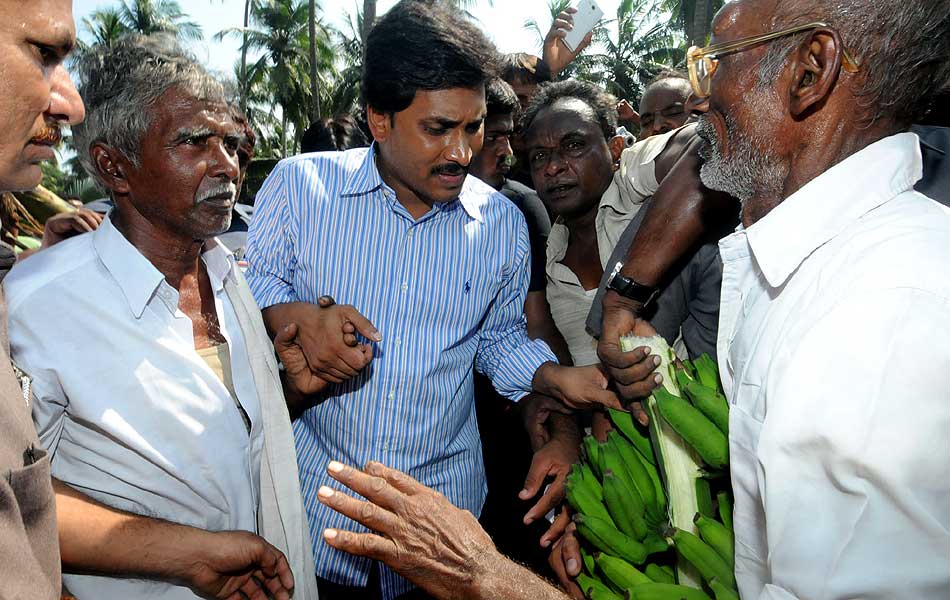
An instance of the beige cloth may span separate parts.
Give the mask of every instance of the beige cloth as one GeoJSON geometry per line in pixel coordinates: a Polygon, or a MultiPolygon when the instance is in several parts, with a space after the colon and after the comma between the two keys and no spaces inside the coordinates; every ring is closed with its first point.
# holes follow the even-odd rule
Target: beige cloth
{"type": "MultiPolygon", "coordinates": [[[[647,199],[656,191],[658,184],[655,172],[655,159],[666,147],[669,141],[679,130],[677,129],[662,135],[652,136],[621,153],[620,167],[615,173],[613,181],[602,197],[595,223],[599,256],[602,268],[606,269],[608,260],[621,235],[647,199]]],[[[585,290],[574,272],[561,263],[568,246],[569,232],[567,227],[559,217],[552,227],[547,241],[547,283],[546,294],[554,321],[568,345],[574,364],[580,366],[599,363],[596,351],[596,340],[586,331],[586,321],[597,289],[585,290]]]]}
{"type": "Polygon", "coordinates": [[[258,307],[240,270],[234,269],[234,276],[225,279],[225,290],[232,303],[244,336],[254,379],[258,390],[264,437],[264,446],[261,461],[260,485],[259,534],[285,553],[295,578],[295,598],[306,600],[318,600],[312,540],[300,490],[294,437],[271,340],[266,331],[258,307]]]}
{"type": "Polygon", "coordinates": [[[239,402],[237,393],[234,386],[230,350],[229,344],[225,342],[202,349],[197,349],[196,352],[223,384],[233,399],[248,432],[250,434],[252,425],[246,412],[239,402]]]}
{"type": "Polygon", "coordinates": [[[3,292],[0,290],[0,476],[0,580],[0,600],[38,599],[59,599],[61,587],[61,571],[55,515],[55,503],[50,474],[50,458],[39,442],[24,395],[11,366],[7,333],[7,311],[3,292]]]}

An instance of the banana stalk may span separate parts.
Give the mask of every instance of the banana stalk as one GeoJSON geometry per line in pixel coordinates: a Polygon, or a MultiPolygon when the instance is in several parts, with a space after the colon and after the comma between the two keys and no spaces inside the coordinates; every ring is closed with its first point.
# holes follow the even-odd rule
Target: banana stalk
{"type": "MultiPolygon", "coordinates": [[[[702,478],[702,462],[700,458],[660,414],[655,396],[651,395],[644,404],[650,423],[649,431],[657,457],[657,465],[668,493],[668,510],[672,527],[698,535],[698,530],[692,519],[700,511],[696,490],[696,481],[702,478]]],[[[668,393],[682,398],[673,365],[674,356],[671,349],[661,336],[646,338],[628,335],[620,338],[621,351],[629,352],[640,346],[649,346],[652,354],[660,357],[661,363],[656,370],[663,378],[663,387],[668,393]]],[[[687,561],[677,561],[677,579],[679,584],[701,589],[702,577],[687,561]]]]}

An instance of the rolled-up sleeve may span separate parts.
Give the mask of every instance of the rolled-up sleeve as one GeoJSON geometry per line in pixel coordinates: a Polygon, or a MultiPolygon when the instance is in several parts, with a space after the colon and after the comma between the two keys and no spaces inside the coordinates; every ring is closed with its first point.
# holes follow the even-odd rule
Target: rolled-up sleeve
{"type": "Polygon", "coordinates": [[[946,441],[950,425],[950,310],[945,299],[917,289],[894,289],[843,301],[812,325],[798,346],[775,358],[767,382],[768,411],[758,442],[766,528],[768,566],[771,582],[750,597],[812,600],[950,598],[950,444],[946,441]]]}
{"type": "Polygon", "coordinates": [[[291,166],[280,162],[266,180],[256,197],[254,217],[248,233],[248,243],[246,256],[248,263],[246,277],[256,301],[262,309],[276,304],[294,302],[298,299],[293,286],[293,278],[296,265],[296,255],[294,242],[297,237],[297,223],[290,198],[291,187],[289,179],[291,166]]]}
{"type": "Polygon", "coordinates": [[[553,353],[543,341],[530,339],[527,334],[524,306],[530,275],[529,265],[530,255],[527,232],[523,219],[519,219],[520,226],[517,241],[517,250],[509,272],[505,273],[502,287],[486,315],[479,333],[479,342],[476,357],[476,369],[489,377],[498,392],[512,401],[517,401],[530,392],[535,371],[546,362],[557,362],[553,353]]]}

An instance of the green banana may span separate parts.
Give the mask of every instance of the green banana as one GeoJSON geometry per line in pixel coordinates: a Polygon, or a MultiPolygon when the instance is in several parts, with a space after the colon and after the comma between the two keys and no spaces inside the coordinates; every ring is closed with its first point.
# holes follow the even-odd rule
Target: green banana
{"type": "Polygon", "coordinates": [[[574,521],[578,532],[597,549],[601,551],[623,559],[635,565],[643,564],[648,554],[646,547],[638,541],[624,534],[607,521],[593,516],[579,514],[574,516],[574,521]]]}
{"type": "Polygon", "coordinates": [[[724,585],[717,579],[713,577],[708,583],[715,596],[715,600],[740,600],[737,591],[724,585]]]}
{"type": "Polygon", "coordinates": [[[654,522],[662,520],[665,515],[665,508],[660,505],[653,482],[633,446],[629,444],[616,432],[612,431],[608,435],[608,443],[621,458],[623,466],[640,495],[644,507],[654,522]]]}
{"type": "Polygon", "coordinates": [[[688,399],[692,402],[694,406],[715,424],[724,434],[728,435],[729,417],[729,409],[727,400],[715,390],[708,388],[697,382],[691,382],[683,388],[688,399]]]}
{"type": "Polygon", "coordinates": [[[724,491],[717,494],[718,512],[719,512],[720,520],[727,529],[733,532],[733,522],[732,503],[728,491],[724,491]]]}
{"type": "Polygon", "coordinates": [[[697,513],[693,520],[699,531],[701,539],[711,546],[726,562],[730,568],[734,570],[735,562],[735,544],[733,532],[720,523],[697,513]]]}
{"type": "Polygon", "coordinates": [[[644,583],[626,591],[628,600],[712,600],[702,590],[681,585],[662,583],[644,583]]]}
{"type": "Polygon", "coordinates": [[[621,559],[602,553],[596,553],[595,560],[597,566],[608,580],[619,589],[623,589],[630,588],[643,583],[650,583],[652,580],[629,563],[621,559]]]}
{"type": "Polygon", "coordinates": [[[658,583],[675,583],[675,579],[672,570],[668,571],[658,565],[652,563],[647,565],[644,572],[649,578],[658,583]]]}
{"type": "Polygon", "coordinates": [[[696,370],[696,379],[704,386],[710,389],[720,391],[718,368],[715,362],[709,355],[705,353],[691,362],[696,370]]]}
{"type": "Polygon", "coordinates": [[[604,589],[592,588],[591,592],[589,596],[591,600],[623,600],[623,596],[620,595],[608,589],[604,589]]]}
{"type": "Polygon", "coordinates": [[[598,480],[602,479],[602,472],[601,467],[602,463],[600,459],[600,443],[592,436],[586,436],[583,440],[584,449],[587,459],[586,463],[592,470],[598,480]]]}
{"type": "Polygon", "coordinates": [[[706,581],[715,578],[730,585],[735,587],[735,579],[733,570],[717,552],[709,545],[693,534],[676,528],[671,537],[673,544],[679,555],[693,565],[706,581]]]}
{"type": "Polygon", "coordinates": [[[676,382],[680,389],[682,389],[690,383],[694,381],[694,379],[686,369],[675,369],[676,382]]]}
{"type": "Polygon", "coordinates": [[[597,589],[599,593],[613,593],[608,587],[608,586],[594,577],[582,573],[577,576],[576,581],[577,585],[581,588],[582,592],[588,597],[592,597],[592,591],[597,589]]]}
{"type": "Polygon", "coordinates": [[[595,572],[595,563],[592,555],[590,554],[582,547],[580,551],[584,568],[588,575],[593,575],[595,572]]]}
{"type": "Polygon", "coordinates": [[[640,457],[638,452],[638,457],[652,482],[655,494],[662,518],[660,522],[654,524],[658,525],[662,522],[667,523],[669,519],[668,510],[668,502],[665,488],[663,486],[659,473],[656,467],[640,457]]]}
{"type": "Polygon", "coordinates": [[[682,361],[683,368],[687,373],[690,379],[697,379],[697,372],[695,367],[693,361],[688,359],[682,361]]]}
{"type": "Polygon", "coordinates": [[[582,463],[577,463],[580,465],[578,470],[585,486],[587,486],[590,492],[599,500],[603,500],[603,495],[601,483],[589,465],[582,463]]]}
{"type": "Polygon", "coordinates": [[[604,493],[604,499],[607,509],[613,521],[621,532],[638,540],[642,540],[646,535],[648,527],[644,517],[644,510],[643,502],[638,493],[635,489],[630,489],[624,484],[623,480],[608,469],[605,473],[603,485],[604,493]]]}
{"type": "Polygon", "coordinates": [[[699,513],[710,518],[715,518],[715,514],[713,508],[710,484],[705,478],[700,478],[695,481],[695,490],[699,513]]]}
{"type": "Polygon", "coordinates": [[[634,420],[631,413],[611,408],[608,409],[612,422],[617,428],[634,446],[644,459],[645,458],[651,464],[655,465],[656,461],[649,437],[645,434],[640,432],[637,425],[634,420]]]}
{"type": "Polygon", "coordinates": [[[658,388],[653,392],[659,412],[674,430],[698,453],[705,463],[717,469],[727,466],[729,453],[728,440],[721,430],[699,411],[686,401],[667,392],[663,388],[658,388]]]}
{"type": "Polygon", "coordinates": [[[589,493],[586,488],[575,485],[571,481],[565,485],[566,496],[570,504],[577,512],[585,515],[594,516],[605,520],[612,524],[614,523],[604,504],[589,493]]]}

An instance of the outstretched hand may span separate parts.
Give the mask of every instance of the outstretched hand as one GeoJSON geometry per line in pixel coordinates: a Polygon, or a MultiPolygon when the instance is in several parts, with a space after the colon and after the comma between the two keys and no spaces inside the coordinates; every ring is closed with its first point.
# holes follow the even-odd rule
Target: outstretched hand
{"type": "Polygon", "coordinates": [[[294,584],[294,578],[285,556],[277,549],[262,538],[249,532],[237,531],[202,532],[202,542],[186,570],[186,584],[203,597],[218,600],[239,600],[243,599],[258,600],[290,600],[294,584]]]}
{"type": "Polygon", "coordinates": [[[575,50],[571,51],[563,41],[567,34],[574,26],[573,15],[577,12],[577,8],[569,7],[555,18],[545,38],[542,53],[542,59],[550,69],[552,77],[560,73],[591,43],[593,36],[593,31],[588,33],[575,50]]]}

